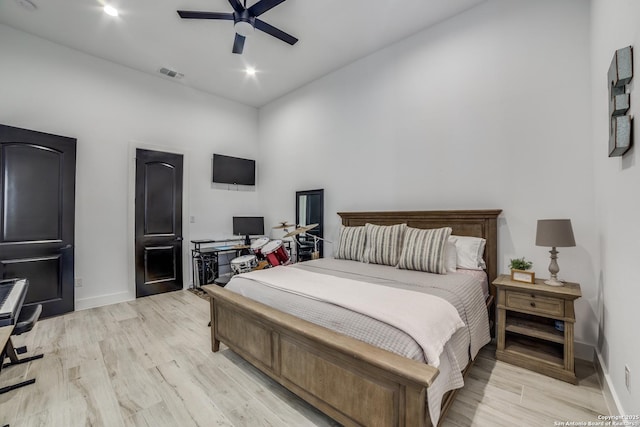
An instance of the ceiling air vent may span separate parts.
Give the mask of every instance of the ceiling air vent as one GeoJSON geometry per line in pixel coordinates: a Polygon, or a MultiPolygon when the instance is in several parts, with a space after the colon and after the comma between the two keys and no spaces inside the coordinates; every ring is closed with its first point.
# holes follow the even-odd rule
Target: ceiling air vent
{"type": "Polygon", "coordinates": [[[184,74],[178,72],[164,67],[163,67],[158,71],[162,74],[172,78],[180,79],[184,77],[184,74]]]}

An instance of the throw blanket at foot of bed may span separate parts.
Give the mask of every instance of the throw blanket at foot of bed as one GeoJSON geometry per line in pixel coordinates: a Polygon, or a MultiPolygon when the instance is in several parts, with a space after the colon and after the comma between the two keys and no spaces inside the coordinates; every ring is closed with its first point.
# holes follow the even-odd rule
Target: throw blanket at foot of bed
{"type": "Polygon", "coordinates": [[[437,296],[358,281],[315,273],[289,267],[279,267],[266,270],[260,270],[240,275],[243,279],[251,280],[273,288],[337,305],[387,323],[403,331],[412,337],[422,348],[429,365],[438,367],[440,363],[440,356],[446,343],[459,328],[464,327],[464,323],[453,305],[437,296]]]}

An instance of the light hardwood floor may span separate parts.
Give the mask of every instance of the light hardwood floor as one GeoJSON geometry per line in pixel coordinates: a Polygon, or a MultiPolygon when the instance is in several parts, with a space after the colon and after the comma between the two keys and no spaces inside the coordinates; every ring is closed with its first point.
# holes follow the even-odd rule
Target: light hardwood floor
{"type": "MultiPolygon", "coordinates": [[[[227,349],[215,354],[210,351],[209,309],[206,301],[184,290],[70,314],[40,321],[33,331],[15,339],[17,345],[28,345],[30,354],[37,351],[45,354],[44,359],[3,370],[0,376],[0,387],[27,378],[36,377],[36,384],[0,396],[0,426],[10,422],[11,426],[150,426],[333,426],[337,424],[275,383],[227,349]]],[[[494,347],[489,346],[482,350],[443,426],[553,426],[555,421],[588,421],[608,412],[593,368],[578,363],[579,386],[575,386],[497,361],[493,357],[494,347]]]]}

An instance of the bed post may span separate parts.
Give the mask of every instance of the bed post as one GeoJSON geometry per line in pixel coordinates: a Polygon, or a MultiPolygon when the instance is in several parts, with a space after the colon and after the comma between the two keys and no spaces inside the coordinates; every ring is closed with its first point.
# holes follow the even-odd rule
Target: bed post
{"type": "Polygon", "coordinates": [[[425,404],[427,396],[426,395],[426,388],[418,388],[406,386],[404,391],[405,395],[404,401],[405,407],[405,421],[404,425],[409,426],[432,427],[432,424],[430,418],[426,412],[429,406],[425,404]]]}

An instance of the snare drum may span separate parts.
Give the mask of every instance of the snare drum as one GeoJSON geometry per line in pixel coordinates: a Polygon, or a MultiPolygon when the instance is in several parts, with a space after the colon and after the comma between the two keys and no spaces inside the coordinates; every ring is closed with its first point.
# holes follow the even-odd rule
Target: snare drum
{"type": "Polygon", "coordinates": [[[263,237],[255,240],[251,245],[251,250],[257,258],[261,260],[265,258],[263,254],[262,253],[262,248],[269,242],[269,238],[265,237],[263,237]]]}
{"type": "Polygon", "coordinates": [[[230,263],[231,269],[234,275],[237,274],[249,272],[254,268],[257,267],[257,257],[254,255],[245,255],[233,259],[230,263]]]}
{"type": "Polygon", "coordinates": [[[284,246],[282,240],[272,240],[263,247],[262,248],[262,252],[266,258],[269,264],[273,267],[281,265],[286,265],[290,263],[290,256],[288,252],[284,246]]]}

